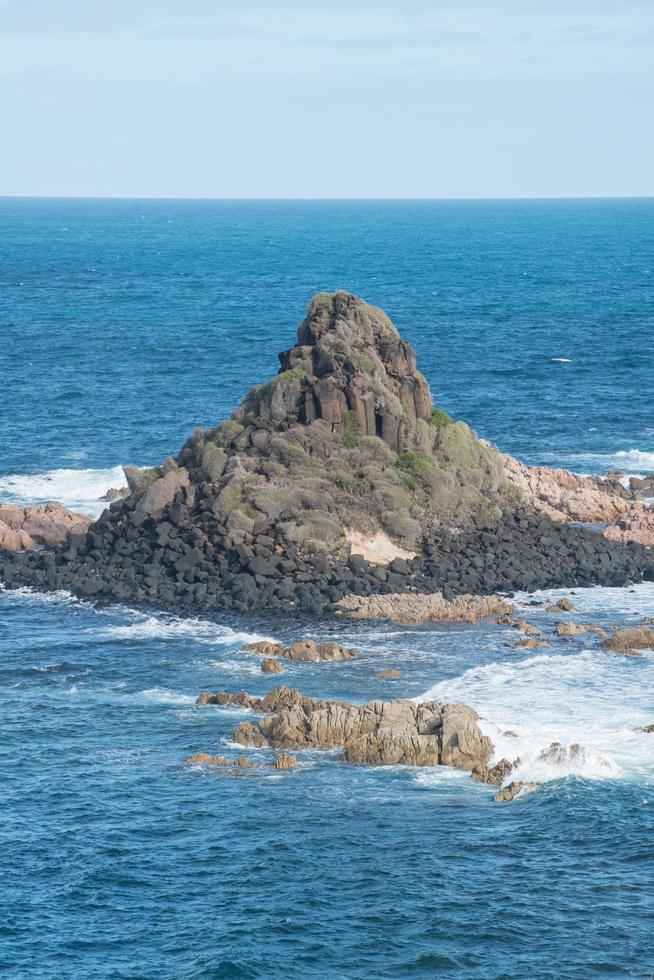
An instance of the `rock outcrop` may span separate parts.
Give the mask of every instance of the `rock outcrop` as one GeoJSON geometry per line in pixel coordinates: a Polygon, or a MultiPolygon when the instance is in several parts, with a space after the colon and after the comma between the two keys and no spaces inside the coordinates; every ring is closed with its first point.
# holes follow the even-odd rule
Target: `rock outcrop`
{"type": "Polygon", "coordinates": [[[603,641],[602,646],[614,652],[635,656],[639,655],[638,650],[654,650],[654,631],[647,626],[625,628],[618,630],[603,641]]]}
{"type": "Polygon", "coordinates": [[[489,738],[481,733],[477,724],[478,716],[472,708],[464,705],[435,702],[416,703],[409,700],[375,701],[359,706],[340,701],[317,701],[280,688],[276,708],[254,725],[250,722],[242,722],[232,736],[237,743],[248,746],[261,747],[266,745],[281,749],[343,749],[342,759],[347,762],[383,765],[413,765],[424,766],[447,765],[468,771],[488,765],[494,747],[489,738]]]}
{"type": "Polygon", "coordinates": [[[624,542],[634,541],[648,547],[654,547],[654,508],[637,503],[624,513],[622,517],[604,529],[603,533],[606,538],[615,541],[624,542]]]}
{"type": "Polygon", "coordinates": [[[24,508],[11,504],[0,504],[0,549],[13,552],[33,549],[42,546],[50,547],[66,545],[74,534],[79,540],[83,539],[89,526],[92,522],[91,518],[75,513],[55,502],[51,502],[44,505],[35,505],[24,508]]]}
{"type": "Polygon", "coordinates": [[[250,653],[263,653],[269,660],[276,657],[281,657],[293,661],[316,662],[326,661],[339,662],[356,658],[356,651],[331,641],[319,643],[309,639],[295,642],[286,647],[281,644],[264,641],[257,641],[245,644],[242,648],[242,652],[250,653]]]}
{"type": "Polygon", "coordinates": [[[363,597],[354,595],[349,595],[339,602],[336,608],[338,613],[357,620],[371,620],[380,619],[409,624],[415,624],[425,622],[453,622],[474,623],[483,618],[513,611],[515,607],[496,595],[484,596],[461,595],[447,601],[439,591],[431,594],[377,595],[363,597]]]}
{"type": "MultiPolygon", "coordinates": [[[[297,344],[280,355],[281,369],[271,381],[254,387],[228,420],[192,435],[177,455],[148,470],[126,467],[129,496],[115,500],[85,532],[49,544],[46,553],[0,554],[0,579],[8,586],[28,585],[41,589],[67,588],[79,596],[150,604],[176,612],[275,611],[313,615],[332,613],[343,604],[375,597],[486,595],[504,591],[597,584],[618,585],[654,574],[654,555],[634,542],[614,541],[586,529],[554,523],[557,515],[538,505],[535,493],[527,500],[510,478],[510,468],[497,450],[432,403],[428,385],[416,366],[415,354],[385,314],[350,293],[316,295],[298,331],[297,344]]],[[[603,494],[606,517],[623,515],[610,494],[603,494]]],[[[19,536],[9,546],[22,548],[27,541],[19,536]]]]}

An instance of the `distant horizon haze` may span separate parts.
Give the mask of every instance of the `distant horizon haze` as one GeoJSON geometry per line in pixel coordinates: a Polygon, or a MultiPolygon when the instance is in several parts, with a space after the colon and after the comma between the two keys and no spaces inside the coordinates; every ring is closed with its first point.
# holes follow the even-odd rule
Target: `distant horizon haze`
{"type": "Polygon", "coordinates": [[[147,5],[121,0],[102,5],[82,0],[0,0],[0,108],[3,120],[3,151],[0,155],[0,196],[35,197],[311,200],[452,200],[647,197],[654,195],[654,124],[654,4],[645,0],[533,0],[527,5],[516,0],[406,0],[401,6],[392,0],[281,0],[273,6],[260,0],[185,0],[149,0],[147,5]]]}

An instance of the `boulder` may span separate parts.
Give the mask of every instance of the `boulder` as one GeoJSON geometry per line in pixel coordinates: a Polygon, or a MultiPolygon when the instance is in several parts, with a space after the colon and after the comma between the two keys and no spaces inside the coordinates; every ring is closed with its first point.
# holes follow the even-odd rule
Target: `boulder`
{"type": "Polygon", "coordinates": [[[526,781],[513,781],[501,789],[494,797],[494,802],[508,802],[514,800],[520,793],[535,789],[537,788],[538,784],[534,782],[526,781]]]}
{"type": "Polygon", "coordinates": [[[270,641],[255,641],[246,644],[241,647],[241,652],[249,652],[262,654],[267,658],[279,656],[283,654],[284,650],[283,644],[270,641]]]}
{"type": "Polygon", "coordinates": [[[396,678],[401,676],[401,672],[395,668],[388,668],[379,672],[378,676],[385,678],[396,678]]]}
{"type": "Polygon", "coordinates": [[[201,752],[193,755],[187,760],[187,764],[197,764],[221,766],[226,766],[230,765],[230,760],[223,756],[217,756],[201,752]]]}
{"type": "Polygon", "coordinates": [[[646,626],[625,628],[617,631],[603,641],[602,646],[614,652],[634,656],[640,656],[638,651],[654,649],[654,631],[646,626]]]}
{"type": "Polygon", "coordinates": [[[294,770],[297,766],[297,756],[284,752],[280,752],[276,756],[274,763],[272,764],[273,768],[280,770],[294,770]]]}
{"type": "Polygon", "coordinates": [[[55,502],[50,502],[45,505],[35,505],[21,508],[11,504],[0,504],[0,548],[13,551],[26,550],[39,546],[53,547],[66,544],[74,533],[85,533],[91,522],[91,518],[76,513],[55,502]]]}
{"type": "Polygon", "coordinates": [[[275,658],[265,658],[261,663],[261,671],[265,673],[274,673],[279,674],[284,673],[284,668],[275,658]]]}

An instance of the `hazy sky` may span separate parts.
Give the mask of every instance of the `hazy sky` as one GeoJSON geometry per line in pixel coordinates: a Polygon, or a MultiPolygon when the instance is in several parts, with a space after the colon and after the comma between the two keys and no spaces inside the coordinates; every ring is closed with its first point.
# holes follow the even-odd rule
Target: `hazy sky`
{"type": "Polygon", "coordinates": [[[654,195],[654,0],[255,0],[0,0],[0,194],[232,197],[426,197],[654,195]]]}

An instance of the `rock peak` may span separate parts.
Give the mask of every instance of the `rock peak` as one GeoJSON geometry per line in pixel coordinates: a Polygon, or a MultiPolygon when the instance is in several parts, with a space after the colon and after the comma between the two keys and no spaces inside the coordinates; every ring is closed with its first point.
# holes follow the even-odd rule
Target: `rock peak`
{"type": "Polygon", "coordinates": [[[322,419],[336,435],[378,436],[396,453],[408,448],[410,420],[429,420],[432,405],[428,383],[417,369],[414,349],[400,335],[388,317],[380,310],[346,291],[318,294],[311,300],[306,317],[299,326],[296,345],[280,354],[281,372],[268,384],[254,389],[233,417],[238,420],[253,416],[282,430],[298,423],[308,425],[322,419]]]}

